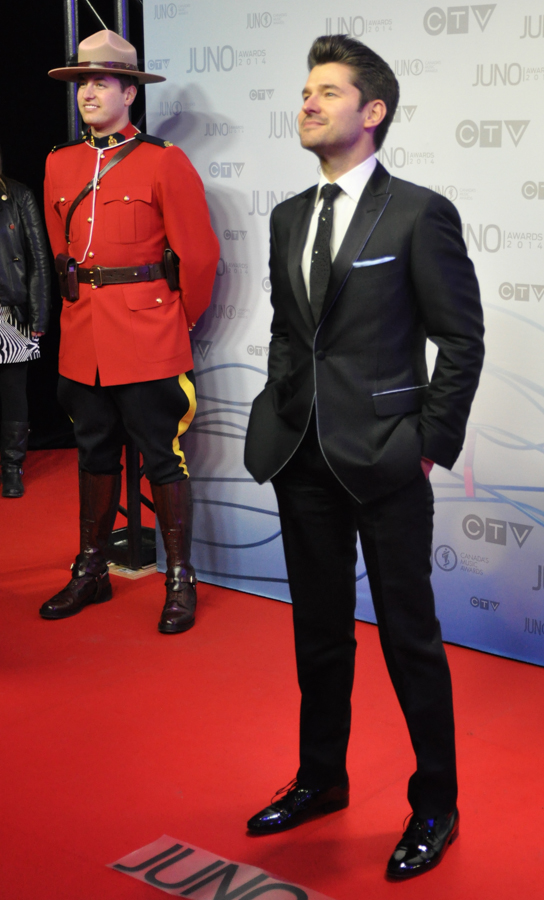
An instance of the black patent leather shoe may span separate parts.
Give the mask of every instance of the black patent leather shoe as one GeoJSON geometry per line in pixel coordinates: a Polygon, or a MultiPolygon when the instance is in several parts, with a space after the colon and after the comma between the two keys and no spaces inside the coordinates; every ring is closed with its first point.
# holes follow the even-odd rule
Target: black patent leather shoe
{"type": "Polygon", "coordinates": [[[262,835],[275,833],[293,828],[314,817],[327,814],[347,807],[349,803],[349,781],[344,784],[325,789],[317,788],[304,788],[295,781],[279,791],[287,790],[284,796],[272,801],[271,805],[262,810],[248,821],[247,826],[249,833],[255,835],[262,835]]]}
{"type": "Polygon", "coordinates": [[[389,861],[386,872],[387,877],[397,880],[415,877],[437,866],[441,861],[449,845],[457,838],[459,831],[459,813],[456,808],[452,813],[432,819],[423,819],[412,815],[409,824],[389,861]]]}

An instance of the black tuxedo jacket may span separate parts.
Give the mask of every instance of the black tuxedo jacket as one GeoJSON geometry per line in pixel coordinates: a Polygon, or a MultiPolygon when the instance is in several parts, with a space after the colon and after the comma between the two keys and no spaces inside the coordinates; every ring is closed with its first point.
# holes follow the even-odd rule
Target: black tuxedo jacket
{"type": "Polygon", "coordinates": [[[355,498],[362,502],[393,491],[417,476],[422,455],[450,469],[461,451],[467,421],[483,361],[483,320],[477,280],[463,241],[459,215],[453,205],[440,194],[393,177],[378,163],[361,197],[333,266],[320,321],[315,328],[300,264],[316,194],[316,186],[276,206],[271,217],[271,275],[273,316],[266,388],[254,401],[248,428],[245,458],[247,469],[260,484],[276,475],[293,455],[305,433],[315,403],[318,434],[322,451],[333,472],[355,498]],[[437,359],[430,383],[425,358],[426,338],[438,345],[437,359]]]}

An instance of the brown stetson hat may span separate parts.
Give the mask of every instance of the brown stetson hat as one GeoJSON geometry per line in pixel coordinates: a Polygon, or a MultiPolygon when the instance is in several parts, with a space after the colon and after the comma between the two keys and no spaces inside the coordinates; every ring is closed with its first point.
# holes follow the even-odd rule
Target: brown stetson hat
{"type": "Polygon", "coordinates": [[[137,65],[137,55],[135,47],[115,32],[108,30],[102,30],[84,39],[78,46],[78,61],[65,67],[49,70],[48,75],[57,80],[72,82],[77,82],[81,74],[94,74],[101,73],[115,76],[122,75],[132,76],[138,80],[140,84],[145,84],[161,82],[167,80],[163,76],[141,72],[137,65]]]}

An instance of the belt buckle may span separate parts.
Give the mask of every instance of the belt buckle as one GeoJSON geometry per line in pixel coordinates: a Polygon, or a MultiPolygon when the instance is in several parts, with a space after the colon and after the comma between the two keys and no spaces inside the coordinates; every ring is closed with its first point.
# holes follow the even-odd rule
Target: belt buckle
{"type": "Polygon", "coordinates": [[[93,266],[89,271],[90,284],[93,288],[97,288],[103,286],[102,275],[102,266],[93,266]]]}

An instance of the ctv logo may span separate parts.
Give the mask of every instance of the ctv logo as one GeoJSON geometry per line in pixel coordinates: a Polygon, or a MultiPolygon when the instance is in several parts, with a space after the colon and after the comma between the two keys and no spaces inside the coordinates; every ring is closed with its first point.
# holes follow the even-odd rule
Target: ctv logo
{"type": "Polygon", "coordinates": [[[495,544],[506,546],[509,526],[512,533],[519,548],[521,548],[532,531],[534,526],[530,526],[521,524],[486,518],[485,523],[479,516],[472,514],[468,514],[464,519],[462,523],[463,532],[470,539],[475,541],[485,537],[485,542],[495,544]]]}
{"type": "Polygon", "coordinates": [[[248,345],[247,350],[247,354],[254,356],[268,356],[269,350],[269,346],[248,345]]]}
{"type": "Polygon", "coordinates": [[[415,113],[417,106],[398,106],[394,116],[392,123],[400,123],[403,121],[402,117],[402,113],[404,113],[404,117],[410,122],[411,122],[415,113]]]}
{"type": "Polygon", "coordinates": [[[527,181],[522,186],[522,194],[525,199],[533,199],[544,200],[544,182],[527,181]]]}
{"type": "Polygon", "coordinates": [[[241,162],[227,162],[223,163],[213,162],[209,164],[209,173],[212,178],[232,178],[233,171],[237,175],[238,179],[242,173],[245,163],[241,162]]]}
{"type": "Polygon", "coordinates": [[[194,349],[195,345],[202,360],[206,360],[212,346],[213,341],[203,340],[195,340],[190,342],[193,348],[193,356],[194,354],[194,349]]]}
{"type": "Polygon", "coordinates": [[[433,7],[426,12],[423,22],[424,27],[428,34],[435,36],[439,35],[446,29],[446,34],[465,34],[469,32],[470,24],[475,19],[482,32],[486,29],[497,4],[487,4],[483,5],[449,7],[445,10],[438,7],[433,7]],[[474,19],[470,19],[469,10],[473,13],[474,19]]]}
{"type": "Polygon", "coordinates": [[[223,234],[225,240],[239,240],[241,237],[241,240],[245,240],[247,234],[247,230],[238,230],[226,229],[223,234]]]}
{"type": "Polygon", "coordinates": [[[536,300],[540,302],[544,294],[544,284],[539,284],[517,283],[513,284],[508,282],[503,282],[499,288],[499,294],[501,298],[505,300],[528,301],[531,299],[531,290],[536,300]]]}
{"type": "Polygon", "coordinates": [[[272,99],[275,89],[260,89],[256,90],[254,89],[250,91],[249,96],[251,100],[259,100],[272,99]]]}
{"type": "Polygon", "coordinates": [[[471,148],[479,142],[479,146],[485,148],[497,148],[502,146],[503,134],[503,123],[513,143],[517,147],[527,130],[530,120],[483,120],[478,124],[471,120],[463,120],[456,128],[456,139],[460,146],[467,148],[471,148]]]}
{"type": "Polygon", "coordinates": [[[491,610],[496,611],[500,605],[500,602],[490,601],[486,599],[473,596],[470,599],[470,603],[473,608],[478,608],[486,610],[493,609],[491,610]]]}

